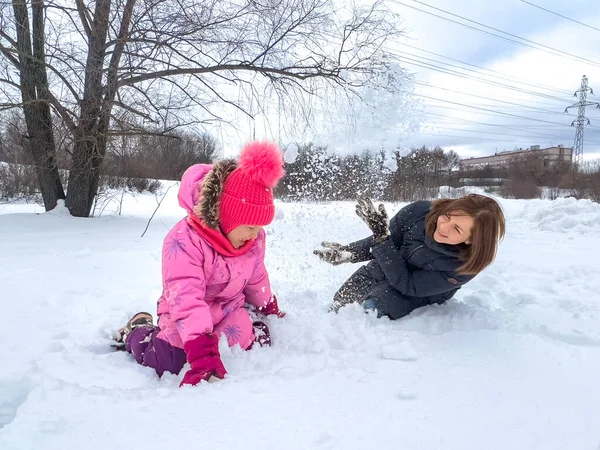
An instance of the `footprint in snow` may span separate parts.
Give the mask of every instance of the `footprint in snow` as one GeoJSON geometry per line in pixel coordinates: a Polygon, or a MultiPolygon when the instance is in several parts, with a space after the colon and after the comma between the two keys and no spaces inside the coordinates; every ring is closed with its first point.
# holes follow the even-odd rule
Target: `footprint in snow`
{"type": "Polygon", "coordinates": [[[417,392],[409,388],[402,388],[397,392],[397,397],[402,400],[413,400],[417,398],[417,392]]]}
{"type": "Polygon", "coordinates": [[[412,347],[409,343],[404,341],[400,343],[386,344],[381,345],[381,354],[382,358],[387,359],[403,361],[414,361],[418,359],[418,354],[412,347]]]}
{"type": "Polygon", "coordinates": [[[313,448],[315,447],[320,448],[324,447],[329,448],[335,448],[331,446],[334,446],[338,441],[337,437],[328,432],[322,432],[313,442],[313,448]]]}

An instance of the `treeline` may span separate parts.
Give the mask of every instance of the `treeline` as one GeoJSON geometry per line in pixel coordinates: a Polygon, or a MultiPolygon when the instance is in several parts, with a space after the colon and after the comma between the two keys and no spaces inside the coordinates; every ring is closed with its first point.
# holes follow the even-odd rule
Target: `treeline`
{"type": "MultiPolygon", "coordinates": [[[[440,186],[461,187],[465,185],[480,185],[507,198],[539,198],[544,187],[551,197],[568,195],[600,201],[600,165],[592,162],[573,171],[569,163],[548,161],[542,153],[531,151],[503,166],[490,166],[467,170],[461,168],[458,153],[438,147],[430,148],[424,146],[405,153],[366,150],[359,154],[344,155],[334,154],[324,147],[310,144],[302,144],[293,148],[296,157],[285,164],[286,175],[276,189],[276,197],[286,201],[320,201],[353,200],[362,195],[385,201],[411,201],[437,197],[440,186]]],[[[207,134],[173,133],[166,135],[155,130],[138,130],[138,134],[111,135],[103,165],[99,193],[112,189],[155,192],[161,185],[155,180],[178,180],[188,167],[197,163],[208,163],[221,156],[216,139],[207,134]]],[[[0,161],[11,163],[0,166],[0,198],[34,197],[39,190],[24,124],[15,114],[0,124],[0,161]]],[[[58,144],[57,156],[63,182],[67,182],[66,169],[70,167],[73,145],[68,134],[55,126],[54,133],[58,144]]]]}
{"type": "Polygon", "coordinates": [[[444,151],[440,146],[432,149],[425,147],[411,150],[408,155],[401,157],[399,151],[389,154],[384,151],[364,151],[360,154],[356,154],[343,156],[329,153],[326,148],[312,145],[303,145],[298,148],[298,155],[294,162],[285,165],[286,176],[277,188],[276,195],[281,198],[296,201],[350,200],[362,195],[388,201],[407,200],[415,198],[430,198],[436,195],[439,186],[454,184],[455,173],[458,168],[460,157],[453,151],[444,151]]]}

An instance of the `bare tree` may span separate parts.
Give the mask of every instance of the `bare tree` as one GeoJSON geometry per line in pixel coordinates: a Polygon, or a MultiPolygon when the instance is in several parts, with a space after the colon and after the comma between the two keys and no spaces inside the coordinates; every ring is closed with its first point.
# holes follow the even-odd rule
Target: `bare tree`
{"type": "Polygon", "coordinates": [[[565,175],[561,183],[562,188],[569,189],[573,197],[581,199],[584,198],[600,204],[600,160],[585,161],[578,169],[578,171],[571,171],[565,175]]]}
{"type": "Polygon", "coordinates": [[[0,160],[11,163],[24,164],[32,164],[31,153],[27,148],[29,143],[26,137],[25,125],[23,117],[16,110],[9,113],[5,113],[0,116],[0,133],[1,137],[0,160]]]}
{"type": "Polygon", "coordinates": [[[386,191],[386,197],[393,201],[400,200],[411,201],[435,197],[439,191],[439,186],[450,185],[453,178],[452,173],[459,165],[460,157],[452,150],[446,151],[438,146],[432,149],[424,146],[417,149],[412,149],[409,154],[403,157],[397,154],[398,169],[394,173],[386,191]]]}
{"type": "Polygon", "coordinates": [[[206,134],[198,134],[174,132],[175,136],[165,136],[158,133],[154,135],[124,135],[110,141],[103,169],[104,174],[125,177],[130,177],[175,180],[180,178],[184,171],[193,164],[210,163],[219,155],[215,139],[206,134]]]}
{"type": "Polygon", "coordinates": [[[540,152],[532,151],[522,155],[511,158],[508,168],[508,183],[502,186],[501,194],[505,196],[521,199],[539,198],[541,193],[541,183],[546,167],[544,156],[540,152]]]}
{"type": "Polygon", "coordinates": [[[74,216],[88,216],[97,190],[100,172],[109,137],[120,132],[143,131],[140,121],[148,125],[168,123],[164,135],[182,126],[204,126],[225,120],[222,108],[229,106],[251,116],[250,101],[261,109],[269,100],[268,91],[298,103],[319,95],[325,85],[350,95],[384,74],[395,58],[385,51],[385,44],[400,33],[399,20],[381,0],[368,7],[341,8],[332,0],[111,0],[77,1],[72,5],[61,0],[34,0],[28,5],[25,0],[12,0],[15,21],[6,20],[9,3],[1,3],[0,53],[4,58],[0,66],[0,77],[5,87],[0,94],[6,97],[2,106],[23,108],[27,121],[28,133],[40,175],[40,183],[47,209],[63,194],[56,170],[55,147],[51,131],[50,108],[61,118],[72,137],[72,154],[66,205],[74,216]],[[15,88],[22,92],[22,101],[15,100],[15,88]],[[28,22],[29,13],[33,17],[31,29],[28,22]]]}
{"type": "Polygon", "coordinates": [[[59,175],[56,160],[56,151],[52,125],[52,119],[49,101],[51,96],[45,67],[45,26],[44,7],[42,0],[33,0],[29,6],[25,0],[12,0],[15,36],[9,36],[5,30],[7,9],[4,4],[0,9],[2,13],[0,35],[10,46],[0,45],[0,52],[19,72],[21,82],[15,83],[8,73],[0,79],[3,84],[8,84],[20,91],[20,102],[16,101],[12,106],[20,106],[23,110],[27,128],[27,134],[45,207],[48,210],[55,207],[58,199],[64,199],[65,195],[59,175]],[[29,7],[31,11],[31,21],[29,17],[29,7]]]}
{"type": "Polygon", "coordinates": [[[450,150],[444,153],[443,162],[443,166],[444,170],[446,170],[450,173],[460,168],[460,156],[454,150],[450,150]]]}

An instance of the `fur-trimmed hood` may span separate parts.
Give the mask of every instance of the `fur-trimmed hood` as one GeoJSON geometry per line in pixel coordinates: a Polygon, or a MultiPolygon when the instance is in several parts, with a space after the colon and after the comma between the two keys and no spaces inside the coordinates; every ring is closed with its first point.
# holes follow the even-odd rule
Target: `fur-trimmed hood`
{"type": "Polygon", "coordinates": [[[218,229],[218,221],[219,203],[225,178],[237,167],[236,161],[228,159],[218,161],[213,164],[197,164],[190,167],[183,174],[178,194],[178,200],[181,207],[185,209],[188,213],[192,213],[199,217],[207,227],[218,229]]]}

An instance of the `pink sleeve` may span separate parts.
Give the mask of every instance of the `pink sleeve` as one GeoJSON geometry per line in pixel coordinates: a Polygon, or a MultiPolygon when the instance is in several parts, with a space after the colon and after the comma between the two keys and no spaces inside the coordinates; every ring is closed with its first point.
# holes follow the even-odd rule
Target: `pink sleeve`
{"type": "Polygon", "coordinates": [[[167,236],[163,249],[163,267],[164,295],[168,305],[171,319],[175,324],[184,344],[194,339],[204,333],[213,331],[213,326],[211,314],[205,299],[204,257],[202,249],[199,243],[195,242],[190,233],[181,232],[167,236]]]}
{"type": "Polygon", "coordinates": [[[245,300],[248,303],[259,308],[265,306],[270,299],[272,295],[270,283],[267,271],[264,263],[265,255],[265,249],[266,243],[264,230],[262,230],[255,245],[259,246],[257,254],[257,262],[253,272],[244,290],[245,300]]]}

